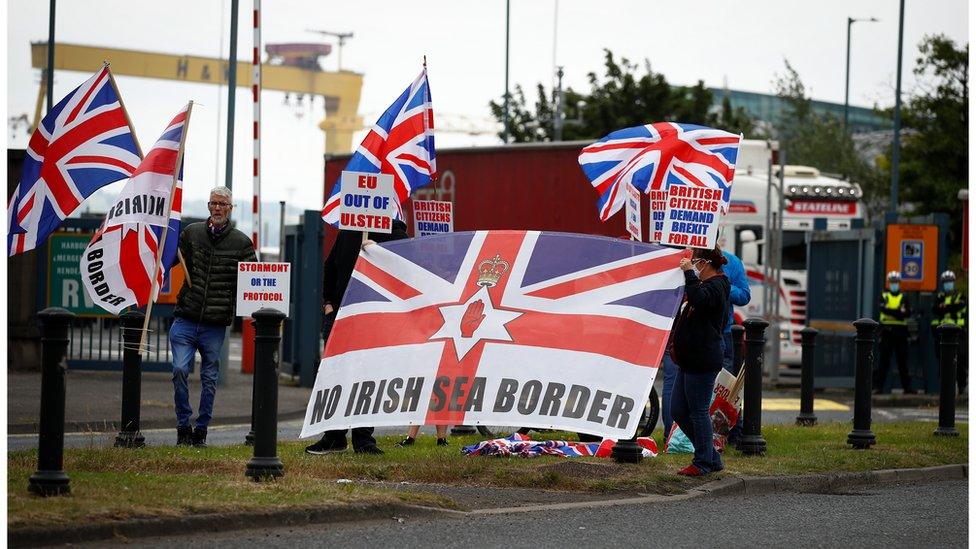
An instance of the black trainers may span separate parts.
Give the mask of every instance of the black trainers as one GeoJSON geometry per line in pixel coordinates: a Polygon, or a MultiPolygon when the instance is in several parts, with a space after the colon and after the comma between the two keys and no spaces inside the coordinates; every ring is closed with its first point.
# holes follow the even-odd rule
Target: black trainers
{"type": "Polygon", "coordinates": [[[317,442],[305,448],[306,453],[314,455],[321,455],[331,453],[336,453],[345,451],[347,447],[345,440],[340,441],[328,440],[325,436],[317,442]]]}
{"type": "Polygon", "coordinates": [[[415,439],[409,436],[404,439],[400,441],[395,444],[396,447],[402,447],[411,446],[415,444],[415,439]]]}
{"type": "Polygon", "coordinates": [[[436,444],[438,446],[447,446],[449,445],[448,441],[444,438],[438,438],[436,444]]]}
{"type": "Polygon", "coordinates": [[[195,428],[192,433],[192,445],[197,448],[206,448],[207,429],[195,428]]]}
{"type": "Polygon", "coordinates": [[[190,446],[192,443],[192,428],[188,426],[183,427],[177,427],[177,446],[190,446]]]}
{"type": "Polygon", "coordinates": [[[380,455],[385,453],[375,445],[370,445],[359,448],[356,448],[354,451],[359,454],[367,454],[380,455]]]}

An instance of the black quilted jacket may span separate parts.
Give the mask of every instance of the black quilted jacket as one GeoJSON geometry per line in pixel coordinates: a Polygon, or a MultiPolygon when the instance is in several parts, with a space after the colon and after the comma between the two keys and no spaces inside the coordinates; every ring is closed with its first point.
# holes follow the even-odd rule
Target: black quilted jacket
{"type": "Polygon", "coordinates": [[[179,247],[186,261],[192,288],[185,282],[179,294],[174,315],[199,323],[222,325],[231,325],[235,317],[237,274],[238,261],[256,261],[256,256],[250,239],[239,230],[229,227],[217,236],[212,236],[208,230],[206,221],[187,225],[180,234],[179,247]]]}

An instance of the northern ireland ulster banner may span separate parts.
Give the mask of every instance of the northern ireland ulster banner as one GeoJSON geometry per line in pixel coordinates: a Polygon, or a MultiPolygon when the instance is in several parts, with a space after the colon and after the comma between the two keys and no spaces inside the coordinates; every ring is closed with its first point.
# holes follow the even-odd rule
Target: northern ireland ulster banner
{"type": "Polygon", "coordinates": [[[175,260],[180,227],[182,194],[182,162],[186,132],[192,103],[190,103],[172,120],[126,184],[115,203],[110,208],[102,225],[82,255],[81,270],[86,291],[91,299],[106,311],[116,315],[128,306],[142,307],[149,302],[152,289],[158,291],[169,267],[175,260]]]}
{"type": "Polygon", "coordinates": [[[682,295],[684,279],[678,266],[683,250],[601,237],[530,231],[480,231],[442,235],[370,245],[360,255],[329,338],[306,413],[302,434],[305,438],[329,429],[417,424],[478,424],[566,429],[614,438],[633,436],[653,381],[682,295]]]}

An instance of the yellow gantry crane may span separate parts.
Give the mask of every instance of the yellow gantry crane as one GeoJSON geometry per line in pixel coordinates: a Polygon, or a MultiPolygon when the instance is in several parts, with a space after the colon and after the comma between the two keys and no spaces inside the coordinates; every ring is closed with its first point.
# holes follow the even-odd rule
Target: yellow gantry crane
{"type": "MultiPolygon", "coordinates": [[[[329,53],[331,46],[324,44],[289,44],[285,45],[268,45],[267,50],[271,56],[271,63],[262,63],[262,89],[324,97],[326,116],[319,126],[325,133],[325,152],[332,154],[349,153],[352,149],[352,134],[363,128],[363,119],[358,113],[363,78],[362,74],[344,70],[336,72],[322,71],[317,62],[318,57],[329,53]]],[[[221,59],[62,43],[57,43],[55,47],[54,68],[58,70],[94,72],[107,60],[114,74],[120,75],[197,83],[228,84],[229,62],[221,59]]],[[[32,67],[42,69],[46,68],[47,42],[31,43],[32,67]]],[[[251,63],[238,61],[237,66],[236,86],[249,88],[252,82],[251,63]]],[[[46,82],[42,76],[33,128],[39,123],[46,87],[46,82]]]]}

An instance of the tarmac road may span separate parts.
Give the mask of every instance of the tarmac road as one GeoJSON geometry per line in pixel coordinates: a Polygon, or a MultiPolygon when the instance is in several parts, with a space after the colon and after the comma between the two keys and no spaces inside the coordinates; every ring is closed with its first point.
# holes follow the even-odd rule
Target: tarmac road
{"type": "MultiPolygon", "coordinates": [[[[716,547],[936,547],[943,548],[966,547],[968,528],[967,481],[949,481],[922,483],[875,485],[832,493],[780,493],[746,496],[705,497],[682,501],[562,510],[541,510],[503,514],[470,514],[462,516],[374,520],[361,522],[142,539],[136,541],[140,547],[163,548],[316,547],[529,547],[580,546],[613,547],[629,546],[681,548],[716,547]]],[[[81,546],[105,546],[106,541],[81,546]]]]}
{"type": "MultiPolygon", "coordinates": [[[[934,408],[874,408],[872,422],[913,421],[938,421],[938,410],[934,408]]],[[[208,445],[227,446],[241,444],[250,429],[250,425],[222,425],[210,427],[208,434],[208,445]]],[[[117,432],[98,433],[90,432],[87,433],[65,433],[65,448],[75,448],[105,447],[113,445],[117,432]]],[[[175,444],[175,428],[142,430],[148,446],[165,446],[175,444]]],[[[37,448],[38,434],[7,435],[7,450],[12,451],[37,448]]],[[[798,412],[794,410],[763,410],[763,424],[793,424],[798,412]]],[[[293,420],[279,423],[278,441],[296,441],[301,430],[301,420],[293,420]]],[[[853,416],[852,411],[837,410],[816,411],[819,422],[849,422],[853,416]]],[[[377,428],[376,435],[405,434],[405,428],[377,428]]],[[[957,411],[956,423],[968,423],[968,410],[957,411]]],[[[434,427],[424,427],[421,432],[427,434],[434,434],[434,427]]],[[[652,436],[659,437],[661,430],[660,421],[652,436]]],[[[309,439],[309,444],[318,438],[314,437],[309,439]]]]}

